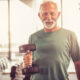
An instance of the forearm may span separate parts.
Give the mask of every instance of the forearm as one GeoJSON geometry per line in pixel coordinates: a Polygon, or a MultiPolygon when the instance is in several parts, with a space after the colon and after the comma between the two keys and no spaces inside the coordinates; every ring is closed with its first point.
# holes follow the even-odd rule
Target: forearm
{"type": "Polygon", "coordinates": [[[75,68],[78,80],[80,80],[80,61],[76,61],[78,62],[75,62],[75,68]]]}

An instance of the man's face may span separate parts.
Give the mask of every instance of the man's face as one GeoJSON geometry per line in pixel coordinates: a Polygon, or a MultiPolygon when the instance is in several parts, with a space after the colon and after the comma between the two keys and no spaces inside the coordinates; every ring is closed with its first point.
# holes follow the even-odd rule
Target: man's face
{"type": "Polygon", "coordinates": [[[41,8],[40,17],[43,23],[45,28],[50,29],[51,29],[56,26],[57,22],[58,15],[58,11],[56,6],[52,4],[51,5],[49,4],[50,5],[45,5],[41,8]]]}

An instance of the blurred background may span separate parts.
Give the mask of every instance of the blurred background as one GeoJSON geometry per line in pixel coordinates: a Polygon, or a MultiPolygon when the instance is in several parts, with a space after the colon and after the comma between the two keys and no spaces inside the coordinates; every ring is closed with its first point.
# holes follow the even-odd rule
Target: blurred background
{"type": "MultiPolygon", "coordinates": [[[[0,0],[0,58],[6,57],[8,59],[7,64],[9,61],[9,67],[3,71],[2,71],[0,76],[3,75],[4,77],[3,72],[6,75],[8,80],[10,79],[8,74],[10,73],[11,66],[15,65],[22,62],[23,56],[23,55],[19,53],[19,46],[23,44],[27,44],[28,42],[29,35],[30,35],[35,32],[42,28],[43,28],[43,26],[38,16],[39,7],[42,2],[46,1],[48,0],[0,0]]],[[[80,0],[55,0],[53,1],[57,2],[58,8],[61,13],[60,18],[58,20],[58,25],[61,27],[63,27],[71,30],[75,32],[78,36],[78,40],[79,40],[80,34],[80,0]]],[[[70,65],[68,69],[70,79],[75,80],[77,80],[76,77],[74,65],[71,59],[70,65]]],[[[0,80],[6,80],[4,79],[0,78],[0,80]]]]}

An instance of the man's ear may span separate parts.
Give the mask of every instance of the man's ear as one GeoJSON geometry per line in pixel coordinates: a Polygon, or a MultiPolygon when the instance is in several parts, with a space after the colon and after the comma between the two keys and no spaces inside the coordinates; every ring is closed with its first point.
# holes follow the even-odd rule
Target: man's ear
{"type": "Polygon", "coordinates": [[[58,14],[57,18],[59,18],[59,17],[61,13],[62,12],[58,12],[58,14]]]}
{"type": "Polygon", "coordinates": [[[39,18],[41,19],[40,13],[38,13],[39,18]]]}

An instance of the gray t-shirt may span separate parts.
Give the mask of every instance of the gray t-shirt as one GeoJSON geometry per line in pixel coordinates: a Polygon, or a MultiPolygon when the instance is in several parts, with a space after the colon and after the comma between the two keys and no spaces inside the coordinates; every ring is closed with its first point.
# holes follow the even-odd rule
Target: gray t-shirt
{"type": "Polygon", "coordinates": [[[43,29],[31,35],[29,41],[30,44],[35,44],[36,46],[36,51],[33,52],[33,62],[39,66],[39,69],[40,67],[42,71],[39,73],[32,75],[32,80],[69,80],[68,77],[67,71],[70,61],[71,56],[74,62],[80,60],[80,54],[79,45],[76,37],[74,33],[68,30],[61,28],[60,29],[54,32],[44,32],[44,30],[43,29]]]}

